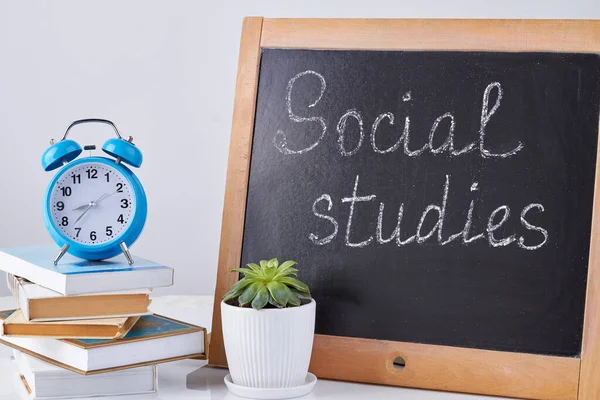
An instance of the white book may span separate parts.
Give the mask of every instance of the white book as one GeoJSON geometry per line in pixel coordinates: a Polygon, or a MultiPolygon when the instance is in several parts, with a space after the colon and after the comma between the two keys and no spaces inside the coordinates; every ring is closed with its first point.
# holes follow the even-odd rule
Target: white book
{"type": "Polygon", "coordinates": [[[50,321],[62,321],[103,318],[114,318],[147,315],[151,314],[148,309],[151,301],[149,297],[152,289],[134,289],[121,291],[70,296],[64,296],[59,293],[10,274],[7,274],[7,283],[18,305],[27,321],[41,322],[50,321]]]}
{"type": "MultiPolygon", "coordinates": [[[[0,337],[0,343],[16,349],[36,358],[51,362],[64,368],[85,375],[99,374],[119,369],[127,369],[156,364],[188,358],[206,359],[206,329],[158,315],[142,316],[125,337],[117,340],[71,339],[37,338],[4,336],[0,337]]],[[[7,319],[14,311],[0,311],[0,319],[7,319]]]]}
{"type": "Polygon", "coordinates": [[[156,393],[157,389],[157,369],[154,365],[96,375],[84,376],[52,364],[27,355],[17,350],[13,350],[14,361],[18,371],[14,374],[20,376],[21,383],[31,399],[38,400],[63,399],[87,397],[123,395],[156,393]]]}
{"type": "Polygon", "coordinates": [[[124,290],[170,286],[173,284],[173,269],[135,256],[133,265],[129,265],[125,257],[121,255],[108,260],[98,261],[90,261],[77,258],[67,254],[55,266],[52,261],[60,249],[55,245],[48,246],[33,246],[4,249],[0,249],[0,269],[10,274],[24,278],[32,282],[66,296],[117,291],[124,290]]]}

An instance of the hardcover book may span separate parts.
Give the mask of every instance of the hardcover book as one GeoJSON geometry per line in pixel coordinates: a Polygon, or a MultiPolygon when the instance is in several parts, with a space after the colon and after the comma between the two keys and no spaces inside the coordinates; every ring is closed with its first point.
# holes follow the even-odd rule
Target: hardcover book
{"type": "Polygon", "coordinates": [[[82,319],[112,318],[138,316],[151,314],[148,310],[151,301],[150,297],[151,289],[135,289],[123,291],[72,296],[65,296],[24,279],[16,277],[11,274],[7,274],[8,285],[24,316],[27,321],[58,321],[82,319]]]}
{"type": "Polygon", "coordinates": [[[68,399],[73,398],[126,395],[154,393],[157,391],[157,370],[155,365],[89,376],[84,376],[30,356],[17,350],[13,350],[13,356],[18,372],[15,370],[15,378],[19,377],[22,386],[32,400],[68,399]]]}
{"type": "Polygon", "coordinates": [[[139,318],[139,317],[110,318],[104,319],[63,321],[55,322],[28,322],[24,316],[20,309],[13,312],[0,323],[0,335],[6,336],[25,337],[47,337],[64,339],[69,338],[117,339],[124,337],[132,328],[139,318]]]}
{"type": "Polygon", "coordinates": [[[133,265],[129,265],[123,254],[109,260],[97,261],[90,261],[77,258],[66,253],[57,265],[53,265],[53,259],[60,250],[55,244],[47,246],[33,246],[4,249],[0,249],[0,270],[26,279],[41,286],[67,296],[135,289],[169,286],[173,284],[173,269],[135,256],[133,265]]]}
{"type": "MultiPolygon", "coordinates": [[[[140,317],[140,319],[122,340],[62,339],[9,337],[0,337],[0,343],[16,349],[44,361],[50,362],[63,368],[85,375],[99,374],[110,371],[127,369],[189,358],[206,359],[207,338],[206,329],[155,314],[140,317]]],[[[0,319],[6,320],[14,311],[0,311],[0,319]]]]}

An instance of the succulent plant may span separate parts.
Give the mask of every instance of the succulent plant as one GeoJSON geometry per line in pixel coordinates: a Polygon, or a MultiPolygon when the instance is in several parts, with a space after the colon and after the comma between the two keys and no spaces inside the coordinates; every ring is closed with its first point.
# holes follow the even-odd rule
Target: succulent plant
{"type": "Polygon", "coordinates": [[[253,263],[247,264],[248,268],[236,268],[231,271],[243,274],[243,278],[233,285],[223,299],[224,302],[233,302],[236,298],[240,307],[251,305],[255,310],[260,310],[269,304],[274,307],[280,308],[298,306],[302,305],[302,300],[311,300],[310,290],[307,285],[292,276],[297,276],[298,270],[292,267],[298,263],[291,260],[279,264],[277,257],[270,260],[261,260],[260,265],[253,263]]]}

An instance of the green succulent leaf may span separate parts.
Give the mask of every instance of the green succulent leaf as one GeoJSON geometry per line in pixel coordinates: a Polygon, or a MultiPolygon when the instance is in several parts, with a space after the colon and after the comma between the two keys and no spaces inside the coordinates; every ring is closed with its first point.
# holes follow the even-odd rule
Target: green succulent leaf
{"type": "Polygon", "coordinates": [[[291,289],[291,291],[295,294],[302,300],[311,300],[312,298],[313,297],[309,294],[311,293],[306,293],[300,292],[294,289],[291,289]]]}
{"type": "Polygon", "coordinates": [[[268,261],[266,260],[260,260],[260,267],[263,268],[263,269],[268,267],[268,261]]]}
{"type": "Polygon", "coordinates": [[[263,284],[258,291],[251,304],[252,308],[256,309],[254,310],[259,310],[265,307],[268,302],[270,296],[267,287],[263,284]]]}
{"type": "Polygon", "coordinates": [[[290,290],[290,294],[289,296],[288,303],[294,306],[300,306],[301,304],[301,300],[294,290],[290,290]]]}
{"type": "Polygon", "coordinates": [[[272,296],[269,295],[268,302],[270,304],[275,307],[279,308],[283,308],[283,306],[275,301],[272,296]]]}
{"type": "Polygon", "coordinates": [[[275,275],[274,278],[275,279],[279,277],[290,275],[296,275],[298,271],[297,269],[293,268],[292,267],[292,266],[297,264],[295,261],[289,260],[283,263],[279,266],[275,275]]]}
{"type": "Polygon", "coordinates": [[[265,270],[264,275],[266,280],[268,281],[272,281],[274,278],[276,272],[276,268],[268,267],[265,270]]]}
{"type": "Polygon", "coordinates": [[[260,275],[264,275],[263,274],[262,270],[260,266],[254,263],[250,263],[246,265],[251,269],[251,270],[260,275]]]}
{"type": "Polygon", "coordinates": [[[280,272],[297,264],[298,263],[292,260],[288,260],[279,265],[279,268],[280,272]]]}
{"type": "Polygon", "coordinates": [[[231,288],[226,294],[223,299],[224,303],[239,296],[247,286],[251,284],[253,281],[249,279],[245,278],[244,278],[235,283],[231,288]]]}
{"type": "Polygon", "coordinates": [[[299,280],[295,278],[289,277],[282,277],[277,281],[297,290],[298,291],[306,293],[310,293],[310,291],[307,285],[299,280]]]}
{"type": "Polygon", "coordinates": [[[267,266],[264,270],[264,274],[266,279],[269,280],[273,280],[274,277],[277,271],[278,266],[279,264],[277,258],[273,258],[267,262],[267,266]]]}
{"type": "Polygon", "coordinates": [[[263,278],[262,274],[257,273],[250,269],[244,268],[235,268],[230,271],[235,272],[241,273],[245,275],[245,277],[252,278],[260,279],[263,278]]]}
{"type": "Polygon", "coordinates": [[[294,268],[288,268],[287,270],[282,273],[278,272],[277,272],[273,278],[273,280],[278,280],[283,277],[286,276],[297,276],[298,270],[294,268]]]}
{"type": "Polygon", "coordinates": [[[241,306],[243,306],[249,303],[254,299],[261,287],[264,287],[264,282],[260,281],[256,281],[252,283],[252,284],[245,288],[241,295],[239,296],[238,301],[241,306]]]}
{"type": "Polygon", "coordinates": [[[279,282],[272,281],[267,283],[267,287],[271,295],[275,301],[284,307],[287,305],[289,298],[290,293],[290,289],[285,285],[279,282]]]}

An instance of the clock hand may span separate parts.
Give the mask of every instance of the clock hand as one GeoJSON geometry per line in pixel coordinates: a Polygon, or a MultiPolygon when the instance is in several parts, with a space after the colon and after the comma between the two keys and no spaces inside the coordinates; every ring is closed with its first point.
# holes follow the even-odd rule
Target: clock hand
{"type": "Polygon", "coordinates": [[[105,193],[99,198],[96,200],[85,205],[80,206],[72,210],[73,211],[77,211],[81,210],[86,209],[91,206],[93,207],[95,205],[102,200],[103,200],[106,198],[111,196],[116,193],[116,191],[110,194],[106,193],[105,193]]]}
{"type": "Polygon", "coordinates": [[[77,218],[74,224],[77,224],[89,210],[93,207],[100,201],[110,196],[112,194],[104,193],[102,196],[95,201],[91,202],[86,206],[82,206],[75,209],[72,211],[75,211],[80,209],[85,208],[85,209],[81,215],[77,218]]]}
{"type": "Polygon", "coordinates": [[[79,220],[80,221],[87,212],[93,207],[93,203],[92,203],[87,206],[87,207],[83,212],[76,220],[74,224],[75,226],[79,220]]]}
{"type": "Polygon", "coordinates": [[[79,211],[87,208],[91,205],[89,203],[84,205],[83,205],[76,208],[71,211],[79,211]]]}
{"type": "Polygon", "coordinates": [[[109,194],[105,193],[99,198],[95,201],[91,202],[86,206],[82,206],[77,208],[72,211],[75,211],[84,208],[86,208],[85,209],[81,215],[77,218],[74,224],[77,224],[90,209],[95,206],[101,201],[109,197],[118,192],[118,190],[109,194]]]}
{"type": "Polygon", "coordinates": [[[96,204],[117,193],[120,190],[117,190],[113,192],[112,193],[103,195],[103,196],[94,202],[96,204]]]}

